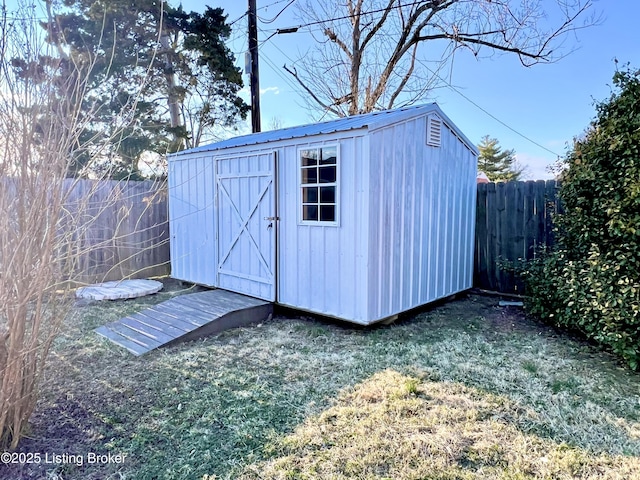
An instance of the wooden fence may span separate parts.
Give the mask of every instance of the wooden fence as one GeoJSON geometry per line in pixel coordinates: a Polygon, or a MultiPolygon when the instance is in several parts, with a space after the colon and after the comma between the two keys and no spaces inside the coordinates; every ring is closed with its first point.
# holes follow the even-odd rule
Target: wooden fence
{"type": "Polygon", "coordinates": [[[531,260],[542,246],[550,246],[554,243],[552,216],[560,207],[557,195],[558,186],[557,181],[536,181],[478,184],[476,223],[474,286],[479,288],[507,293],[524,293],[522,282],[510,271],[500,267],[502,263],[516,263],[524,259],[531,260]]]}
{"type": "Polygon", "coordinates": [[[61,222],[60,233],[72,236],[71,247],[77,250],[69,258],[73,259],[73,281],[83,284],[105,281],[164,275],[169,274],[169,234],[166,183],[147,181],[137,182],[76,180],[69,179],[67,184],[70,191],[66,205],[68,222],[61,222]]]}

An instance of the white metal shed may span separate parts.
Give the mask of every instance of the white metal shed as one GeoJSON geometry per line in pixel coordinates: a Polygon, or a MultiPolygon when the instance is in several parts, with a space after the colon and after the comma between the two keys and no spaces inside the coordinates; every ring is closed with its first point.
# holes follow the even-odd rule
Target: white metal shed
{"type": "Polygon", "coordinates": [[[472,287],[475,212],[477,149],[447,117],[435,103],[378,112],[309,125],[246,135],[169,155],[169,213],[171,237],[171,265],[173,278],[233,291],[303,310],[367,325],[472,287]]]}

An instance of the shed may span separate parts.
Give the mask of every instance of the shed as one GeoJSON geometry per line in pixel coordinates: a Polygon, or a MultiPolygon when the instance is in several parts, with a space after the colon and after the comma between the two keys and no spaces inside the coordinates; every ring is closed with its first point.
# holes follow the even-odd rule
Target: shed
{"type": "Polygon", "coordinates": [[[430,104],[377,112],[313,124],[241,136],[169,155],[168,160],[170,238],[172,277],[240,293],[296,309],[334,317],[361,324],[371,324],[472,287],[476,189],[477,149],[434,102],[430,104]]]}

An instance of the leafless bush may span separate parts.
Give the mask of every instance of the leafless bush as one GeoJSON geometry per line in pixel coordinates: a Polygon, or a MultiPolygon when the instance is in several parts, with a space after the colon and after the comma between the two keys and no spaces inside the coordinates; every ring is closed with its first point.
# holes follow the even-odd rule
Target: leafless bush
{"type": "MultiPolygon", "coordinates": [[[[101,106],[83,104],[93,60],[85,57],[80,64],[66,57],[61,50],[52,51],[36,18],[42,14],[33,5],[23,4],[19,13],[0,19],[0,158],[0,447],[15,448],[35,407],[38,386],[48,352],[55,338],[70,302],[69,290],[83,247],[80,241],[98,212],[86,213],[88,203],[80,201],[72,211],[67,208],[67,198],[76,181],[67,179],[73,157],[84,148],[98,161],[104,162],[100,145],[82,139],[83,122],[91,122],[90,109],[101,106]]],[[[112,200],[106,196],[103,208],[112,200]]],[[[86,192],[85,198],[90,198],[93,192],[86,192]]],[[[126,111],[121,118],[131,117],[126,111]]]]}

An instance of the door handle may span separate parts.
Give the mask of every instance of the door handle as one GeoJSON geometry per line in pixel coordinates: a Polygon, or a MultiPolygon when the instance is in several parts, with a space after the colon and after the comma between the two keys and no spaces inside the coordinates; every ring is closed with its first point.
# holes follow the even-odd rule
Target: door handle
{"type": "Polygon", "coordinates": [[[269,216],[271,217],[264,217],[264,220],[272,221],[277,220],[279,220],[279,217],[273,216],[269,216]]]}

